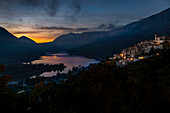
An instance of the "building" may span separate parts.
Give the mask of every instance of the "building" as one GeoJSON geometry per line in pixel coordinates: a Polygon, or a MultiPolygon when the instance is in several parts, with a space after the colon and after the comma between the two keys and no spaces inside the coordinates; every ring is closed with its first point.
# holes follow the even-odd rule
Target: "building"
{"type": "MultiPolygon", "coordinates": [[[[170,43],[170,37],[164,36],[158,36],[156,33],[155,38],[154,40],[148,40],[140,42],[134,45],[134,47],[130,47],[126,49],[123,49],[121,52],[121,54],[114,54],[114,59],[118,59],[117,60],[116,64],[119,66],[127,65],[127,64],[131,62],[135,62],[141,59],[147,58],[152,56],[151,49],[157,50],[158,49],[163,49],[163,43],[166,41],[170,43]]],[[[169,46],[168,48],[170,48],[169,46]]]]}
{"type": "Polygon", "coordinates": [[[160,44],[164,42],[164,41],[168,41],[170,44],[170,37],[166,36],[158,36],[156,33],[155,36],[155,43],[160,44]]]}

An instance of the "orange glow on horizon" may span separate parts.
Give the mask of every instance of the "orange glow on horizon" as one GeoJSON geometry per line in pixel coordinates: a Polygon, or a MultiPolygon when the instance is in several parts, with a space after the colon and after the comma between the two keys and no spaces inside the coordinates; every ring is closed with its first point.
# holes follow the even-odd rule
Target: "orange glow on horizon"
{"type": "MultiPolygon", "coordinates": [[[[37,38],[37,39],[32,39],[33,41],[35,41],[36,43],[48,43],[48,42],[52,42],[54,39],[52,39],[50,40],[50,39],[43,39],[43,38],[39,38],[39,39],[37,38]]],[[[30,38],[31,39],[31,38],[30,38]]]]}
{"type": "Polygon", "coordinates": [[[37,35],[33,34],[35,35],[23,34],[13,34],[17,37],[20,38],[21,36],[25,36],[34,41],[37,43],[46,43],[54,41],[56,38],[57,37],[53,38],[46,38],[51,36],[46,35],[41,35],[35,34],[37,35]]]}

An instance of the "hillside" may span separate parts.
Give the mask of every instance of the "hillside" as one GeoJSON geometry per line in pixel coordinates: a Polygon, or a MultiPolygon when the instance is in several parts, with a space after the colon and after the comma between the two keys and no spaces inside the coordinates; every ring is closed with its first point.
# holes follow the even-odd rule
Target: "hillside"
{"type": "MultiPolygon", "coordinates": [[[[38,82],[33,89],[29,93],[17,95],[13,92],[8,89],[4,89],[3,81],[0,84],[0,90],[4,92],[0,92],[0,100],[1,110],[4,110],[8,113],[14,112],[21,113],[35,113],[39,112],[44,113],[142,113],[165,113],[169,110],[170,100],[170,83],[169,85],[170,78],[169,71],[170,65],[170,51],[163,50],[160,54],[160,56],[156,56],[149,58],[141,60],[140,61],[121,68],[117,67],[114,61],[110,62],[103,62],[96,65],[91,65],[88,71],[84,69],[80,71],[75,75],[70,73],[68,76],[70,79],[62,84],[51,83],[45,84],[42,82],[38,82]]],[[[9,80],[6,75],[6,79],[0,78],[0,80],[9,80]]],[[[3,72],[3,66],[0,65],[0,68],[3,72]]]]}
{"type": "Polygon", "coordinates": [[[0,63],[7,63],[13,61],[31,61],[31,60],[39,58],[40,56],[44,54],[44,52],[48,52],[54,51],[56,52],[61,50],[61,48],[60,48],[55,44],[48,43],[38,44],[36,42],[25,36],[18,38],[13,35],[4,28],[0,27],[0,59],[0,63]]]}
{"type": "Polygon", "coordinates": [[[38,53],[38,48],[37,43],[27,37],[23,36],[19,38],[16,37],[9,32],[5,29],[4,28],[0,27],[0,56],[1,60],[0,58],[0,63],[4,63],[14,61],[22,60],[27,59],[31,59],[35,58],[36,55],[36,59],[38,57],[40,57],[38,56],[43,53],[39,52],[38,53]]]}
{"type": "Polygon", "coordinates": [[[139,21],[134,22],[123,27],[119,29],[112,31],[107,32],[109,33],[111,37],[107,37],[106,40],[99,41],[83,46],[71,49],[68,51],[72,54],[76,54],[90,56],[94,56],[107,57],[111,56],[115,53],[119,52],[123,49],[131,46],[141,41],[150,39],[154,39],[154,34],[165,35],[170,36],[170,8],[167,9],[157,14],[151,16],[147,18],[143,19],[139,21]]]}
{"type": "Polygon", "coordinates": [[[101,40],[102,40],[103,37],[109,36],[108,32],[104,31],[97,31],[99,32],[95,31],[97,32],[92,32],[76,33],[71,33],[64,35],[61,36],[55,39],[51,44],[54,44],[59,46],[60,47],[67,48],[65,49],[76,47],[82,46],[87,44],[101,40]]]}
{"type": "Polygon", "coordinates": [[[18,51],[23,51],[21,50],[25,51],[33,49],[36,45],[36,43],[32,40],[24,36],[20,38],[18,38],[13,35],[5,29],[1,27],[0,28],[0,48],[1,52],[0,55],[9,54],[14,53],[18,51]]]}

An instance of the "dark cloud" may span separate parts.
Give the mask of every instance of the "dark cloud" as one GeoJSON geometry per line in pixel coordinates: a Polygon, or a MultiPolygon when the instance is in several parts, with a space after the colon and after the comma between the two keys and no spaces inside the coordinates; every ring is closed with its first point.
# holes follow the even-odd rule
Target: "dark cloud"
{"type": "Polygon", "coordinates": [[[52,17],[56,16],[57,12],[58,12],[59,2],[58,0],[51,0],[47,2],[47,6],[46,10],[48,14],[52,17]]]}
{"type": "Polygon", "coordinates": [[[111,24],[106,25],[108,24],[102,24],[98,26],[94,29],[99,30],[101,29],[102,30],[106,29],[104,30],[112,30],[116,28],[114,24],[110,23],[111,24]]]}
{"type": "Polygon", "coordinates": [[[76,0],[72,2],[70,6],[70,8],[73,8],[74,9],[76,14],[78,14],[81,10],[82,9],[81,6],[80,1],[76,0]]]}
{"type": "MultiPolygon", "coordinates": [[[[34,7],[38,7],[36,6],[40,5],[41,0],[24,0],[20,2],[24,5],[28,5],[34,7]]],[[[42,0],[42,1],[43,1],[44,0],[42,0]]]]}
{"type": "Polygon", "coordinates": [[[104,30],[111,30],[115,29],[115,26],[112,24],[107,24],[109,25],[105,24],[102,24],[96,27],[88,27],[90,28],[84,27],[76,27],[78,28],[68,27],[54,26],[46,26],[36,25],[36,29],[51,30],[58,30],[70,32],[82,32],[89,31],[104,30]]]}
{"type": "Polygon", "coordinates": [[[95,28],[98,29],[102,29],[106,27],[106,25],[104,24],[102,24],[97,27],[95,28]]]}
{"type": "Polygon", "coordinates": [[[0,22],[0,26],[1,25],[6,28],[13,29],[13,28],[16,29],[21,29],[19,27],[23,26],[19,24],[9,23],[0,22]]]}
{"type": "Polygon", "coordinates": [[[17,32],[13,32],[13,34],[34,34],[44,32],[42,31],[15,31],[17,32]]]}
{"type": "Polygon", "coordinates": [[[78,28],[74,29],[78,32],[81,31],[87,31],[92,29],[89,28],[78,28]]]}
{"type": "Polygon", "coordinates": [[[88,28],[76,28],[68,27],[64,27],[58,26],[60,27],[56,26],[44,26],[36,25],[37,29],[50,30],[58,30],[70,32],[79,32],[91,30],[88,28]]]}
{"type": "MultiPolygon", "coordinates": [[[[110,30],[115,29],[115,27],[124,25],[137,20],[140,18],[146,17],[163,10],[163,9],[167,8],[170,2],[169,3],[170,0],[0,0],[0,22],[17,23],[32,26],[36,24],[41,24],[48,27],[49,28],[44,28],[44,29],[72,31],[75,32],[93,30],[110,30]],[[82,26],[82,27],[78,28],[72,28],[52,26],[52,27],[46,26],[51,24],[54,25],[61,25],[65,24],[65,26],[76,24],[73,26],[82,26]],[[83,27],[83,26],[88,26],[97,25],[100,23],[106,23],[95,27],[90,28],[88,27],[83,27]],[[47,21],[48,23],[45,22],[47,21]],[[107,24],[110,23],[112,24],[107,24]]],[[[12,28],[16,28],[14,26],[7,26],[12,28]]]]}
{"type": "Polygon", "coordinates": [[[22,22],[24,20],[21,18],[19,18],[19,21],[22,22]]]}
{"type": "Polygon", "coordinates": [[[116,29],[115,28],[115,25],[111,24],[110,23],[107,27],[107,29],[112,30],[116,29]]]}
{"type": "Polygon", "coordinates": [[[25,0],[21,3],[26,6],[30,6],[35,9],[44,10],[48,15],[52,17],[56,16],[57,12],[58,12],[58,8],[60,3],[60,0],[25,0]]]}
{"type": "Polygon", "coordinates": [[[37,29],[41,29],[52,30],[70,30],[70,31],[74,29],[75,28],[63,27],[58,26],[60,27],[54,26],[48,26],[40,27],[41,26],[37,27],[37,29]]]}
{"type": "Polygon", "coordinates": [[[72,24],[78,21],[78,16],[82,10],[82,6],[80,5],[82,5],[81,1],[76,0],[72,0],[70,6],[69,4],[69,9],[70,10],[66,11],[65,15],[66,19],[66,21],[70,22],[72,24]]]}
{"type": "Polygon", "coordinates": [[[51,17],[55,17],[57,14],[60,8],[65,4],[68,9],[68,11],[66,12],[66,16],[67,20],[68,18],[72,21],[77,21],[76,15],[80,12],[82,8],[81,9],[81,4],[79,0],[4,0],[0,0],[0,10],[7,11],[11,13],[16,13],[14,14],[18,13],[14,11],[16,11],[16,9],[19,9],[19,12],[22,11],[30,12],[35,13],[39,13],[43,11],[44,11],[51,17]]]}

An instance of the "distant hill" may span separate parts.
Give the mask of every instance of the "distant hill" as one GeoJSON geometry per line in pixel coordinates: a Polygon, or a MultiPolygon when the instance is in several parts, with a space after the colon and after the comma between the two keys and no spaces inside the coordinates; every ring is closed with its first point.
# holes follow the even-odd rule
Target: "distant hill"
{"type": "Polygon", "coordinates": [[[106,32],[108,31],[97,31],[93,32],[89,32],[79,33],[81,34],[77,33],[71,33],[64,35],[61,36],[55,39],[51,44],[54,44],[59,46],[60,47],[66,48],[66,49],[70,48],[77,47],[88,44],[94,42],[101,40],[102,40],[103,37],[109,36],[110,35],[106,32]]]}
{"type": "Polygon", "coordinates": [[[16,37],[9,32],[5,29],[1,27],[0,28],[0,64],[6,62],[6,61],[9,62],[14,60],[12,59],[17,59],[17,61],[20,57],[20,60],[22,55],[22,59],[30,59],[34,56],[39,56],[40,52],[39,52],[37,44],[32,40],[24,36],[23,36],[19,38],[16,37]]]}
{"type": "Polygon", "coordinates": [[[0,28],[0,52],[1,50],[0,55],[10,54],[15,53],[19,51],[28,51],[32,49],[35,49],[36,47],[36,43],[32,40],[24,36],[23,36],[19,38],[16,37],[9,32],[5,29],[1,27],[0,28]]]}
{"type": "Polygon", "coordinates": [[[25,36],[22,36],[18,39],[23,43],[37,44],[36,43],[36,42],[25,36]]]}
{"type": "Polygon", "coordinates": [[[16,59],[24,59],[24,57],[27,58],[27,56],[34,58],[34,56],[38,56],[42,54],[42,52],[53,51],[55,51],[56,52],[61,50],[61,48],[60,48],[55,44],[48,43],[38,44],[36,42],[25,36],[18,38],[13,35],[4,28],[0,27],[0,59],[0,63],[5,60],[8,60],[13,58],[16,59]]]}
{"type": "Polygon", "coordinates": [[[39,56],[44,54],[44,52],[51,51],[49,52],[54,51],[56,52],[61,50],[61,48],[60,48],[55,44],[48,43],[38,44],[36,42],[25,36],[18,38],[13,35],[4,28],[0,27],[0,64],[4,62],[16,61],[30,61],[30,60],[38,58],[39,56]]]}
{"type": "Polygon", "coordinates": [[[113,31],[109,31],[108,33],[110,37],[106,37],[105,40],[95,42],[79,47],[71,49],[68,51],[72,54],[76,54],[88,56],[94,56],[107,57],[111,56],[115,53],[117,53],[121,51],[123,49],[132,46],[137,43],[141,41],[150,39],[154,39],[154,34],[165,35],[170,36],[170,8],[167,9],[157,14],[151,16],[147,18],[134,22],[123,27],[115,30],[113,31]]]}
{"type": "Polygon", "coordinates": [[[152,39],[154,38],[154,34],[162,35],[166,35],[170,36],[170,8],[167,9],[159,13],[149,17],[132,23],[125,26],[121,28],[110,31],[101,31],[78,33],[71,33],[64,35],[61,36],[57,38],[52,42],[48,43],[38,44],[32,40],[27,37],[23,36],[19,38],[16,37],[9,32],[5,29],[1,27],[0,28],[0,54],[1,58],[5,57],[10,55],[17,56],[17,54],[22,54],[23,51],[24,53],[28,52],[31,54],[30,50],[31,51],[56,52],[65,49],[67,49],[71,54],[75,54],[87,56],[98,56],[102,57],[111,56],[115,53],[119,52],[123,49],[134,45],[134,44],[144,40],[152,39]]]}

